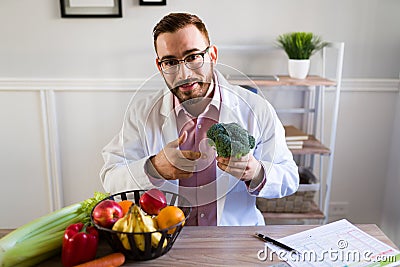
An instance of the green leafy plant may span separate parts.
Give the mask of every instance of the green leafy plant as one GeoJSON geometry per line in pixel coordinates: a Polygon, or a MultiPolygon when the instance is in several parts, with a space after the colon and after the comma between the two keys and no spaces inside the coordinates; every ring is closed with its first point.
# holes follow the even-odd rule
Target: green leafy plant
{"type": "Polygon", "coordinates": [[[277,41],[279,47],[283,48],[290,59],[300,59],[298,60],[308,59],[316,52],[323,48],[327,43],[322,41],[320,37],[310,32],[289,32],[291,33],[286,33],[278,36],[277,41]]]}

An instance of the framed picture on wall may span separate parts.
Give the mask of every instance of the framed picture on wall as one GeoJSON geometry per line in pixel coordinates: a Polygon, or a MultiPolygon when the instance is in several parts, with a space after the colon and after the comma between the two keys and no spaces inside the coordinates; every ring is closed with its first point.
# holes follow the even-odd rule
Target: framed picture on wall
{"type": "Polygon", "coordinates": [[[166,5],[166,0],[139,0],[139,4],[142,5],[166,5]]]}
{"type": "Polygon", "coordinates": [[[122,17],[122,5],[121,0],[60,0],[61,16],[63,18],[105,18],[103,17],[115,18],[122,17]]]}

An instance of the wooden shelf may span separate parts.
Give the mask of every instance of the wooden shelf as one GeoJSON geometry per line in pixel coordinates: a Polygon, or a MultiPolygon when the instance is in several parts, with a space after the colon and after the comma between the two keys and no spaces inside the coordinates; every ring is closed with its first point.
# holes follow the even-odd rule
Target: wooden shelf
{"type": "Polygon", "coordinates": [[[311,75],[306,77],[306,79],[297,79],[291,78],[286,75],[279,75],[279,81],[274,80],[252,79],[229,79],[230,83],[238,85],[243,85],[254,86],[254,84],[261,86],[335,86],[336,82],[319,76],[311,75]]]}
{"type": "Polygon", "coordinates": [[[312,208],[310,212],[298,213],[292,213],[264,212],[262,213],[267,223],[268,223],[268,220],[311,220],[309,219],[316,220],[323,220],[325,217],[322,211],[319,210],[318,206],[314,203],[312,208]]]}
{"type": "Polygon", "coordinates": [[[303,148],[301,149],[291,149],[292,154],[295,155],[315,154],[328,155],[330,154],[330,149],[325,146],[318,140],[313,136],[309,134],[309,139],[304,141],[303,148]]]}

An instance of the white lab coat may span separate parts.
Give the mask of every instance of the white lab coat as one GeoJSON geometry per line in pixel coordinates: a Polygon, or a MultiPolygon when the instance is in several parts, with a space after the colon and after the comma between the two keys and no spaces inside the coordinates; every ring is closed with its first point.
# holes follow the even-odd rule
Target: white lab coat
{"type": "MultiPolygon", "coordinates": [[[[255,205],[257,193],[259,197],[272,198],[278,198],[292,194],[297,190],[299,183],[298,169],[286,144],[283,127],[270,103],[260,96],[240,87],[230,85],[219,72],[215,71],[220,88],[222,103],[220,111],[220,123],[237,122],[256,138],[256,147],[251,151],[256,159],[260,160],[265,170],[266,182],[260,192],[252,192],[243,182],[217,168],[217,225],[264,225],[264,220],[262,215],[255,205]]],[[[168,143],[178,138],[178,134],[173,109],[173,96],[167,88],[149,97],[134,97],[128,108],[121,131],[104,149],[102,153],[105,163],[100,173],[101,180],[105,191],[113,193],[136,189],[146,189],[154,187],[147,176],[144,166],[149,157],[156,154],[168,143]]],[[[160,188],[178,193],[178,180],[172,181],[163,181],[160,188]]]]}

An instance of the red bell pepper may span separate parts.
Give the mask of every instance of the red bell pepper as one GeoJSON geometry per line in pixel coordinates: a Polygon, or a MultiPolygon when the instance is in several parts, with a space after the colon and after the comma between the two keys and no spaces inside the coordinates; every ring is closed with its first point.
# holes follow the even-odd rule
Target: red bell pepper
{"type": "Polygon", "coordinates": [[[64,267],[69,267],[77,265],[94,259],[96,255],[98,245],[99,237],[98,231],[95,227],[91,226],[84,225],[83,223],[77,223],[71,225],[67,227],[65,231],[64,236],[62,247],[62,263],[64,267]]]}

